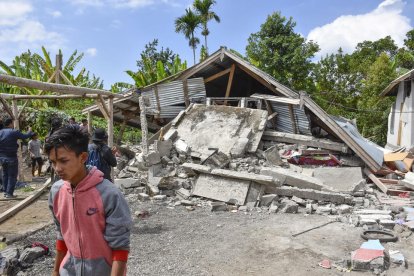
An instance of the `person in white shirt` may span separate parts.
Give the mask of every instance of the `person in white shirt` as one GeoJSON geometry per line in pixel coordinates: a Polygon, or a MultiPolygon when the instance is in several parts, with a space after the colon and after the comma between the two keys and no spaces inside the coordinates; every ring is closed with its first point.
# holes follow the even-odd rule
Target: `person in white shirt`
{"type": "Polygon", "coordinates": [[[42,156],[40,151],[41,147],[41,143],[38,139],[38,137],[36,133],[32,135],[31,139],[28,144],[28,150],[30,154],[31,160],[32,172],[32,176],[35,176],[36,164],[38,165],[38,176],[41,176],[41,173],[43,162],[42,156]]]}

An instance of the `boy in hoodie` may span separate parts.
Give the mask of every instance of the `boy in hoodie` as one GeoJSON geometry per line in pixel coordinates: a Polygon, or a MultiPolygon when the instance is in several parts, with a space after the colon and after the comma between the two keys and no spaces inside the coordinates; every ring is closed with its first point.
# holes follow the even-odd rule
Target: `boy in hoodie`
{"type": "Polygon", "coordinates": [[[120,276],[126,274],[126,264],[129,252],[131,217],[129,208],[121,192],[109,181],[103,178],[103,173],[94,167],[87,167],[85,163],[88,157],[88,134],[82,132],[78,126],[68,125],[56,131],[45,142],[45,152],[48,156],[56,173],[62,179],[53,184],[49,197],[49,206],[52,211],[57,230],[56,255],[53,274],[62,276],[71,275],[81,276],[85,275],[120,276]]]}

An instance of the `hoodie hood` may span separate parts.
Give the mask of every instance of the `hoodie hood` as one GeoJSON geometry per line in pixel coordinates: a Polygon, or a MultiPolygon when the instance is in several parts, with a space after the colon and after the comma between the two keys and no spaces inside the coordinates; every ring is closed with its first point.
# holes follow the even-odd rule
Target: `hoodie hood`
{"type": "MultiPolygon", "coordinates": [[[[104,177],[104,173],[99,170],[95,167],[87,166],[88,173],[85,178],[82,179],[77,185],[75,189],[76,192],[82,192],[94,187],[103,181],[104,177]]],[[[69,189],[72,190],[71,184],[67,181],[64,181],[64,185],[69,189]]]]}

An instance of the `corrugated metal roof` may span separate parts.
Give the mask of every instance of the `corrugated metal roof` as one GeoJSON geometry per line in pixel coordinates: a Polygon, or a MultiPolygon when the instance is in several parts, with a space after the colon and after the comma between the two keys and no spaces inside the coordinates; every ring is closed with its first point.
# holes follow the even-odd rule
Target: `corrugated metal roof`
{"type": "MultiPolygon", "coordinates": [[[[276,122],[276,130],[282,132],[291,133],[295,133],[295,130],[293,128],[288,105],[286,104],[271,102],[272,110],[277,113],[275,118],[276,122]]],[[[304,111],[298,106],[294,106],[293,109],[296,124],[299,130],[298,134],[311,135],[310,127],[310,123],[304,111]]],[[[272,123],[268,122],[268,126],[270,127],[272,123]]]]}
{"type": "Polygon", "coordinates": [[[331,116],[330,116],[343,130],[347,132],[350,138],[362,148],[363,148],[366,153],[377,163],[379,167],[381,167],[383,163],[383,159],[384,153],[380,148],[381,147],[372,142],[364,138],[358,131],[356,127],[349,122],[343,119],[337,117],[331,116]]]}

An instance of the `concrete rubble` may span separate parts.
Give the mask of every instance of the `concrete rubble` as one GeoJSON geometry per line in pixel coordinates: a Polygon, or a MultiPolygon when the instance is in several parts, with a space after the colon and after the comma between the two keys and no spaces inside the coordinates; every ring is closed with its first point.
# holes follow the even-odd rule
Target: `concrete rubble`
{"type": "MultiPolygon", "coordinates": [[[[287,135],[280,133],[266,131],[263,126],[268,114],[263,110],[217,106],[191,105],[176,118],[162,136],[150,143],[148,154],[144,155],[139,146],[128,146],[125,150],[129,155],[123,155],[120,159],[124,167],[119,166],[115,171],[116,175],[115,184],[129,197],[142,201],[151,201],[174,208],[181,206],[190,211],[200,207],[210,208],[211,211],[238,212],[297,213],[308,215],[312,214],[336,217],[341,221],[365,229],[372,227],[391,230],[397,225],[410,231],[414,229],[414,209],[396,208],[394,203],[401,199],[393,199],[393,204],[383,204],[391,197],[383,195],[376,181],[369,177],[361,159],[356,155],[343,143],[291,134],[287,135]],[[305,165],[298,161],[298,155],[305,160],[305,165]]],[[[367,252],[364,247],[353,252],[349,262],[354,270],[365,269],[384,269],[384,254],[367,252]]],[[[409,188],[414,184],[414,174],[407,173],[405,180],[388,181],[409,188]]],[[[396,253],[393,256],[394,263],[401,263],[401,256],[396,253]]],[[[412,207],[414,202],[406,201],[406,207],[412,207]]]]}

